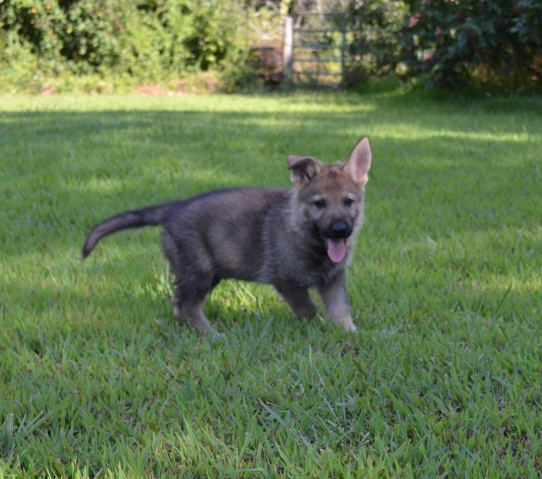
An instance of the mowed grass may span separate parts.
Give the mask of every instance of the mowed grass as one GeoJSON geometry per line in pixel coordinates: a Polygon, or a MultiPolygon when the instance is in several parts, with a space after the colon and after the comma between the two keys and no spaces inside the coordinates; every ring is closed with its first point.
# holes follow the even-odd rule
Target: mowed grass
{"type": "Polygon", "coordinates": [[[331,94],[254,97],[0,97],[0,477],[342,478],[435,477],[540,477],[542,473],[542,114],[542,98],[437,99],[420,94],[331,94]],[[90,228],[104,218],[124,210],[188,196],[208,189],[238,185],[288,186],[287,154],[307,154],[330,162],[344,158],[361,135],[371,138],[374,158],[367,192],[366,219],[348,275],[349,294],[359,332],[349,335],[326,320],[298,321],[269,286],[224,281],[213,293],[205,311],[226,338],[214,342],[175,322],[170,307],[170,277],[160,252],[158,228],[107,237],[83,264],[80,249],[90,228]]]}

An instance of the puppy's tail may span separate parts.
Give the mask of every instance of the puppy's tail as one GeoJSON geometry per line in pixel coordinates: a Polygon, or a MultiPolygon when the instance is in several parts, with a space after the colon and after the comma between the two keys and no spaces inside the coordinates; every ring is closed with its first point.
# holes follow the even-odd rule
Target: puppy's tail
{"type": "Polygon", "coordinates": [[[157,226],[163,223],[172,203],[159,205],[137,210],[128,211],[105,220],[94,227],[90,232],[87,237],[82,250],[82,258],[85,259],[93,250],[99,241],[104,237],[122,230],[147,226],[157,226]]]}

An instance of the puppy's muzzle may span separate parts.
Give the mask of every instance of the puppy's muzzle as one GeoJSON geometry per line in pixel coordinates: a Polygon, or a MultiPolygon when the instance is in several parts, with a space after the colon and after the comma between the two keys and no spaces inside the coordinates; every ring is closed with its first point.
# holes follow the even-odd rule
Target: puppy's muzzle
{"type": "Polygon", "coordinates": [[[347,222],[340,220],[341,221],[336,221],[331,224],[328,230],[324,232],[324,237],[331,239],[345,239],[349,237],[352,232],[352,228],[347,222]]]}

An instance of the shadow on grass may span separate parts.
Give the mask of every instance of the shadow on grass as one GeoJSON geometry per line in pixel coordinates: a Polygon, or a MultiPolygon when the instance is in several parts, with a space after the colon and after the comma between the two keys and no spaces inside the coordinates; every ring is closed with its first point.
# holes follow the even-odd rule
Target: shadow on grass
{"type": "MultiPolygon", "coordinates": [[[[140,344],[152,337],[165,339],[161,347],[166,347],[169,341],[202,339],[200,334],[174,318],[170,301],[172,288],[164,285],[163,280],[147,272],[149,268],[162,267],[162,259],[157,255],[150,265],[148,259],[139,259],[132,253],[128,262],[119,258],[105,266],[81,267],[74,284],[56,284],[52,281],[0,282],[0,316],[10,320],[5,326],[5,338],[19,336],[38,355],[43,355],[45,342],[58,343],[62,339],[76,342],[83,349],[106,343],[113,345],[118,341],[140,344]]],[[[484,285],[483,279],[476,288],[462,274],[441,278],[432,268],[421,265],[417,271],[390,272],[389,265],[384,264],[381,270],[360,260],[349,273],[348,290],[358,334],[350,337],[356,342],[365,343],[373,335],[383,331],[415,331],[419,334],[431,334],[436,329],[447,333],[451,342],[456,333],[464,334],[469,328],[454,331],[452,324],[482,321],[490,327],[503,321],[513,324],[525,322],[525,327],[535,327],[541,312],[539,293],[534,289],[513,287],[512,280],[501,284],[484,285]]],[[[318,315],[325,319],[298,320],[272,286],[227,280],[222,282],[207,299],[205,311],[211,323],[219,332],[258,336],[268,327],[291,339],[307,336],[308,329],[329,332],[342,329],[334,325],[323,309],[316,291],[311,289],[311,295],[319,303],[318,315]]]]}
{"type": "MultiPolygon", "coordinates": [[[[0,113],[1,130],[9,140],[3,147],[0,183],[5,206],[0,216],[11,229],[2,241],[8,250],[17,251],[18,237],[54,236],[53,229],[78,230],[81,239],[92,225],[106,217],[124,210],[193,195],[204,190],[240,185],[289,186],[286,158],[289,154],[310,154],[327,161],[343,159],[360,135],[367,134],[372,138],[374,159],[368,191],[368,217],[377,221],[396,222],[413,231],[433,229],[435,224],[441,224],[441,230],[486,229],[498,224],[523,225],[532,222],[537,205],[535,199],[540,180],[539,149],[540,135],[525,133],[525,125],[501,113],[481,123],[479,117],[439,111],[424,115],[401,106],[395,109],[378,106],[375,111],[349,111],[342,113],[257,112],[133,111],[0,113]]],[[[57,243],[48,239],[48,247],[57,243]]]]}
{"type": "MultiPolygon", "coordinates": [[[[86,348],[106,342],[116,343],[116,338],[129,339],[137,344],[149,335],[167,338],[181,334],[184,338],[203,339],[202,335],[174,317],[171,306],[171,286],[164,292],[164,286],[160,279],[144,274],[150,265],[141,259],[130,263],[129,272],[124,269],[127,264],[120,261],[116,265],[97,272],[95,268],[81,268],[80,274],[86,276],[74,285],[56,284],[52,281],[11,283],[0,281],[0,317],[12,318],[5,326],[6,337],[25,338],[28,347],[41,357],[45,351],[40,345],[44,340],[56,344],[60,338],[77,338],[80,347],[86,348]],[[133,277],[133,271],[142,271],[141,277],[133,277]]],[[[257,285],[230,280],[222,282],[208,297],[205,306],[205,312],[213,326],[220,332],[227,333],[235,329],[247,330],[257,336],[265,329],[271,327],[283,333],[303,335],[305,328],[334,328],[330,319],[323,322],[318,318],[311,320],[297,320],[285,301],[268,285],[257,285]]]]}

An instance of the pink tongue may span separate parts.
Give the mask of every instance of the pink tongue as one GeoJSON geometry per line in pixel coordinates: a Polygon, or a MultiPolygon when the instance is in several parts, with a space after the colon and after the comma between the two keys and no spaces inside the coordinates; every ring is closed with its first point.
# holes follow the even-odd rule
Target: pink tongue
{"type": "Polygon", "coordinates": [[[331,239],[327,239],[327,251],[328,255],[333,262],[337,263],[343,260],[343,259],[345,257],[346,251],[345,239],[335,240],[331,239]]]}

